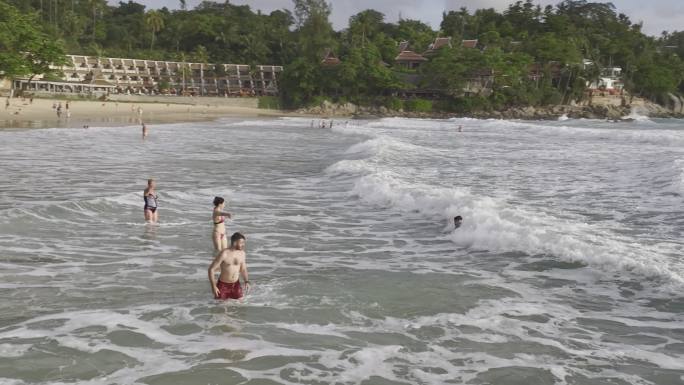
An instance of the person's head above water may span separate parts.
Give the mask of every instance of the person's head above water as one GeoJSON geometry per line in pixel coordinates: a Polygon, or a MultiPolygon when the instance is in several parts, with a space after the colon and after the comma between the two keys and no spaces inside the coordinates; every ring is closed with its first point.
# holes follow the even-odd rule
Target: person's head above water
{"type": "Polygon", "coordinates": [[[454,224],[456,228],[460,227],[460,226],[462,222],[462,217],[459,215],[454,217],[454,224]]]}
{"type": "Polygon", "coordinates": [[[151,188],[155,187],[155,179],[151,178],[149,180],[148,178],[147,184],[148,182],[148,187],[153,187],[151,188]]]}
{"type": "Polygon", "coordinates": [[[231,247],[235,249],[240,250],[244,249],[244,247],[246,239],[244,235],[239,232],[235,232],[231,237],[231,247]]]}
{"type": "Polygon", "coordinates": [[[219,207],[217,206],[224,204],[225,201],[223,197],[218,197],[218,196],[214,198],[213,203],[215,207],[219,207]]]}

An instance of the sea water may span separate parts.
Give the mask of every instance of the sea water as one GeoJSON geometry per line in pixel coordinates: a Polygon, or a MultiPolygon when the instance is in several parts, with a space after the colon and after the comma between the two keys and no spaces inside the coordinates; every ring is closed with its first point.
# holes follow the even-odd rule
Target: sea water
{"type": "Polygon", "coordinates": [[[455,119],[451,120],[394,119],[335,121],[331,130],[304,118],[228,120],[152,126],[148,140],[141,141],[139,126],[0,131],[0,384],[446,384],[683,384],[684,375],[684,128],[680,121],[643,119],[621,123],[581,120],[542,122],[455,119]],[[213,255],[211,213],[213,196],[223,196],[233,217],[226,230],[244,232],[252,290],[241,303],[213,301],[206,273],[213,255]],[[160,224],[144,224],[142,193],[148,178],[158,180],[160,224]],[[462,215],[463,225],[454,230],[452,217],[462,215]]]}

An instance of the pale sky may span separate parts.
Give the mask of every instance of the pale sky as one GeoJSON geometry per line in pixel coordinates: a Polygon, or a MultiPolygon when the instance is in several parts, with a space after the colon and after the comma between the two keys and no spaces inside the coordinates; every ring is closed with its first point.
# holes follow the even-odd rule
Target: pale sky
{"type": "MultiPolygon", "coordinates": [[[[388,22],[396,22],[400,15],[404,18],[417,19],[427,23],[435,29],[439,28],[443,11],[456,10],[464,6],[470,10],[493,7],[499,10],[503,9],[514,0],[332,0],[332,7],[331,20],[336,31],[346,27],[350,16],[358,12],[369,8],[377,10],[385,14],[388,22]]],[[[677,30],[684,30],[684,0],[615,0],[611,2],[617,7],[618,12],[625,13],[634,22],[643,21],[645,32],[652,35],[658,35],[664,30],[672,31],[677,30]]],[[[253,10],[259,9],[263,12],[268,13],[275,9],[292,8],[292,0],[230,0],[232,4],[249,4],[253,10]]],[[[166,7],[176,9],[180,6],[180,0],[135,0],[152,8],[166,7]]],[[[188,8],[194,8],[202,0],[187,0],[188,8]]],[[[546,0],[536,0],[540,5],[555,4],[560,1],[546,0]]],[[[108,0],[112,4],[117,4],[119,0],[108,0]]]]}

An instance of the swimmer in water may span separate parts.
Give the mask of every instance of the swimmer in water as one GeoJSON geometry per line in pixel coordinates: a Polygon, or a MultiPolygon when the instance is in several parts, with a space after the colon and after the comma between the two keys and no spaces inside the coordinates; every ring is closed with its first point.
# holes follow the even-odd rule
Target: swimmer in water
{"type": "Polygon", "coordinates": [[[143,123],[142,126],[142,135],[143,141],[148,135],[149,131],[146,125],[146,124],[143,123]]]}
{"type": "Polygon", "coordinates": [[[208,270],[208,274],[211,287],[214,298],[223,300],[232,299],[239,299],[243,297],[243,291],[239,280],[241,275],[245,284],[246,292],[249,293],[250,285],[246,263],[245,248],[245,238],[241,233],[237,232],[231,236],[231,245],[217,254],[208,270]],[[217,283],[215,274],[220,271],[219,279],[217,283]]]}
{"type": "Polygon", "coordinates": [[[225,205],[225,200],[221,197],[215,197],[213,202],[214,206],[212,217],[212,221],[214,225],[212,237],[214,248],[218,253],[228,247],[225,224],[225,217],[232,218],[231,214],[227,212],[223,212],[225,205]]]}
{"type": "Polygon", "coordinates": [[[459,216],[454,217],[454,229],[457,229],[461,226],[462,222],[462,218],[459,214],[459,216]]]}
{"type": "Polygon", "coordinates": [[[145,220],[149,222],[154,223],[158,222],[158,198],[156,194],[156,183],[154,179],[148,179],[148,185],[144,192],[144,212],[145,220]]]}

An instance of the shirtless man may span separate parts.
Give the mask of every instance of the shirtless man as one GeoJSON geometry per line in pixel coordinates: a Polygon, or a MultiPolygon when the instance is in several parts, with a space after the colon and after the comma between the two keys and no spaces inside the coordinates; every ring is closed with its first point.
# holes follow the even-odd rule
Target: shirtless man
{"type": "Polygon", "coordinates": [[[231,243],[230,247],[219,252],[210,266],[208,270],[208,274],[212,292],[215,298],[223,300],[230,299],[239,299],[243,297],[243,291],[239,279],[241,274],[246,287],[247,294],[250,288],[244,250],[245,246],[245,238],[241,233],[237,232],[231,236],[231,243]],[[220,268],[220,274],[218,282],[216,281],[215,274],[220,268]]]}

